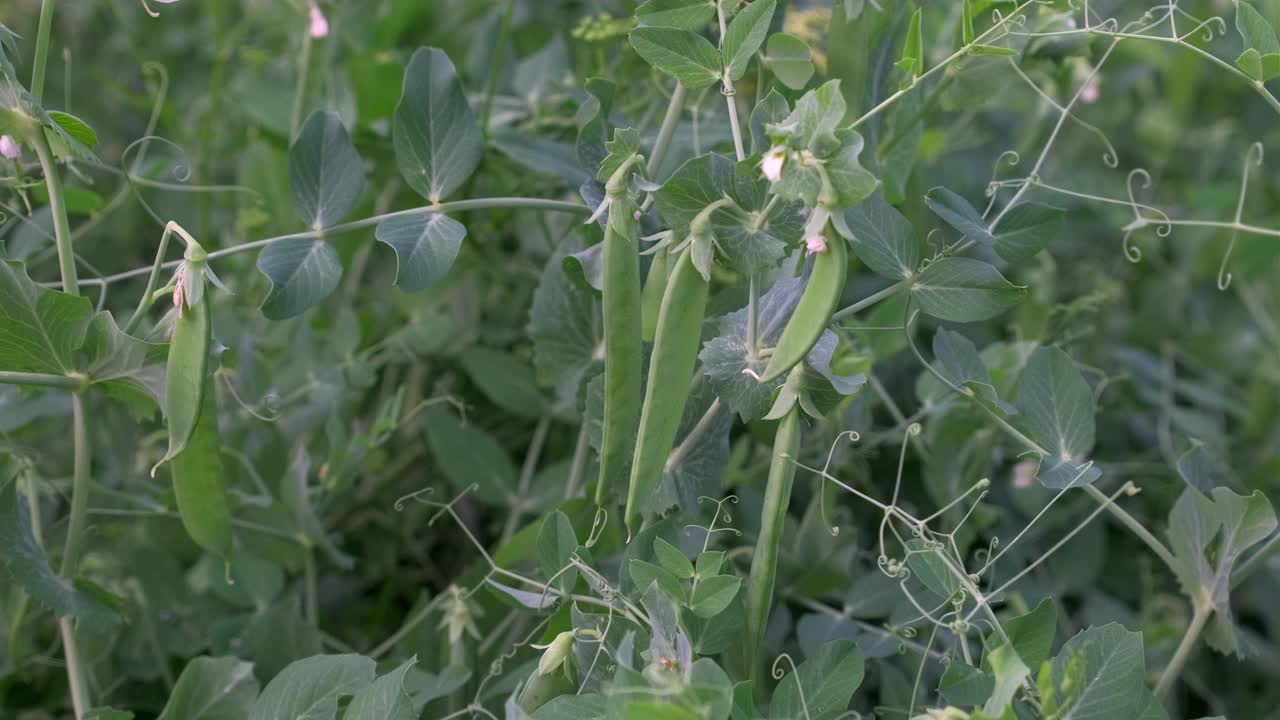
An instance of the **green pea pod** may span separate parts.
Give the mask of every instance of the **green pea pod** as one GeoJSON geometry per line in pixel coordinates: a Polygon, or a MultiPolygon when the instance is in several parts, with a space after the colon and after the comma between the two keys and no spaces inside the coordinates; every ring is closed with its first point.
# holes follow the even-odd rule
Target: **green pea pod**
{"type": "Polygon", "coordinates": [[[800,407],[795,402],[780,421],[775,432],[772,458],[762,507],[760,531],[752,558],[746,594],[747,626],[744,641],[744,658],[751,670],[751,677],[759,687],[762,666],[758,653],[768,621],[774,589],[778,557],[796,466],[793,462],[798,451],[800,436],[800,407]]]}
{"type": "Polygon", "coordinates": [[[169,445],[166,455],[150,470],[153,477],[158,466],[175,458],[186,447],[197,424],[207,383],[209,351],[211,339],[211,325],[208,299],[184,309],[174,324],[168,355],[165,383],[165,400],[169,445]]]}
{"type": "Polygon", "coordinates": [[[653,256],[648,275],[643,286],[641,302],[642,337],[645,342],[652,343],[655,339],[658,317],[670,270],[670,253],[665,249],[660,249],[653,256]]]}
{"type": "Polygon", "coordinates": [[[817,342],[828,324],[843,293],[847,275],[848,253],[846,242],[841,237],[829,238],[826,249],[817,254],[805,291],[776,344],[765,370],[759,377],[760,382],[769,382],[779,377],[801,362],[817,342]]]}
{"type": "Polygon", "coordinates": [[[607,502],[613,478],[624,476],[634,443],[634,429],[640,414],[643,347],[641,337],[641,292],[638,249],[638,222],[635,217],[636,205],[628,191],[622,189],[610,195],[609,215],[603,245],[604,286],[603,303],[605,358],[605,401],[603,431],[600,452],[600,469],[596,491],[596,501],[599,506],[607,502]]]}
{"type": "Polygon", "coordinates": [[[180,518],[189,535],[201,547],[225,559],[229,557],[232,541],[231,515],[224,484],[217,419],[216,394],[212,389],[211,375],[206,381],[199,417],[183,449],[172,459],[171,470],[180,518]]]}
{"type": "Polygon", "coordinates": [[[661,479],[666,460],[672,449],[689,392],[689,384],[696,362],[709,286],[692,261],[692,243],[679,256],[668,280],[659,314],[631,475],[625,515],[627,528],[633,529],[640,502],[655,490],[661,479]]]}

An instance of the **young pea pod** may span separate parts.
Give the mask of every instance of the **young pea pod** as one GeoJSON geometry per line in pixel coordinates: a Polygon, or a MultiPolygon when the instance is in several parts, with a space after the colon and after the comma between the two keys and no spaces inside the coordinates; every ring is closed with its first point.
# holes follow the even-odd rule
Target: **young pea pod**
{"type": "Polygon", "coordinates": [[[601,506],[607,502],[613,478],[624,476],[634,445],[634,430],[640,414],[643,347],[641,337],[641,291],[638,250],[638,221],[635,216],[637,206],[625,184],[625,176],[621,182],[610,181],[608,188],[609,215],[602,247],[604,272],[603,305],[605,360],[605,402],[598,482],[596,488],[596,503],[601,506]]]}
{"type": "Polygon", "coordinates": [[[815,261],[805,291],[783,331],[763,372],[759,378],[759,382],[769,382],[781,376],[802,361],[818,340],[827,326],[843,292],[847,276],[848,248],[843,238],[827,234],[810,245],[818,244],[825,246],[815,251],[815,261]]]}
{"type": "Polygon", "coordinates": [[[747,614],[747,627],[743,642],[744,659],[751,671],[751,678],[759,688],[762,665],[758,653],[768,621],[773,595],[779,551],[796,467],[794,460],[799,447],[800,433],[800,405],[794,402],[791,407],[783,416],[776,429],[771,462],[762,509],[760,531],[753,556],[747,584],[746,606],[747,614]]]}
{"type": "Polygon", "coordinates": [[[229,557],[232,541],[232,526],[229,505],[224,486],[217,421],[216,394],[213,390],[211,375],[205,381],[201,410],[184,449],[172,459],[171,469],[179,514],[183,525],[190,536],[199,546],[225,559],[229,557]]]}
{"type": "Polygon", "coordinates": [[[205,390],[211,337],[211,323],[208,303],[192,297],[191,287],[203,287],[199,270],[184,262],[179,268],[176,278],[174,298],[178,312],[174,323],[168,355],[165,380],[165,413],[169,437],[169,445],[165,456],[150,470],[153,477],[159,466],[173,459],[186,447],[196,426],[202,407],[205,390]]]}
{"type": "Polygon", "coordinates": [[[658,317],[670,270],[671,253],[664,248],[657,251],[653,256],[649,271],[642,289],[641,303],[642,337],[645,342],[652,343],[655,339],[658,317]]]}
{"type": "Polygon", "coordinates": [[[702,240],[696,239],[677,258],[668,280],[659,314],[632,468],[625,517],[627,528],[634,530],[640,504],[657,488],[678,431],[700,345],[703,318],[710,284],[698,270],[692,259],[694,248],[702,240]]]}

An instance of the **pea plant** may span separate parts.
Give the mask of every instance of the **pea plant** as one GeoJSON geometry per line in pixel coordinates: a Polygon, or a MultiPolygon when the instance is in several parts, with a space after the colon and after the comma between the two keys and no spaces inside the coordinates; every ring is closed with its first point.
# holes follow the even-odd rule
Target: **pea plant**
{"type": "Polygon", "coordinates": [[[391,720],[473,718],[517,720],[1140,720],[1274,717],[1280,698],[1276,493],[1280,464],[1279,179],[1263,158],[1280,140],[1280,4],[1273,0],[650,0],[16,1],[0,21],[0,604],[0,717],[27,720],[391,720]]]}

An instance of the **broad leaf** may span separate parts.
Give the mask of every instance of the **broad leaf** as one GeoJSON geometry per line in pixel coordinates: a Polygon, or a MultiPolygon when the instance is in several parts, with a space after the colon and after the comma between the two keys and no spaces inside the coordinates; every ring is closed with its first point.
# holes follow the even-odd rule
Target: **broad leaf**
{"type": "Polygon", "coordinates": [[[544,400],[538,389],[534,372],[528,363],[511,354],[477,346],[469,349],[462,354],[459,359],[466,374],[492,402],[504,409],[528,418],[538,418],[543,414],[544,400]]]}
{"type": "Polygon", "coordinates": [[[390,672],[377,678],[354,695],[343,716],[343,720],[415,720],[418,716],[414,703],[407,690],[406,683],[406,674],[418,660],[415,655],[390,672]]]}
{"type": "Polygon", "coordinates": [[[797,36],[785,33],[775,33],[768,40],[763,61],[768,68],[783,85],[794,90],[803,89],[814,75],[815,70],[811,47],[797,36]]]}
{"type": "Polygon", "coordinates": [[[273,320],[281,320],[296,316],[326,299],[338,286],[343,270],[336,250],[322,239],[292,238],[268,245],[257,259],[257,268],[272,282],[272,288],[261,308],[265,316],[273,320]]]}
{"type": "Polygon", "coordinates": [[[75,353],[84,343],[87,329],[93,315],[93,309],[89,299],[39,287],[29,278],[22,263],[0,260],[0,370],[37,373],[65,374],[76,370],[75,353]]]}
{"type": "Polygon", "coordinates": [[[1065,210],[1037,203],[1022,203],[1009,210],[999,224],[994,239],[994,250],[1007,262],[1015,264],[1029,260],[1042,250],[1059,232],[1065,217],[1065,210]]]}
{"type": "Polygon", "coordinates": [[[656,69],[677,79],[689,89],[698,89],[715,83],[721,76],[721,54],[707,39],[692,31],[668,27],[639,27],[630,34],[631,44],[644,60],[656,69]]]}
{"type": "Polygon", "coordinates": [[[577,577],[577,570],[571,566],[570,558],[579,545],[571,522],[563,512],[557,511],[547,516],[542,525],[537,538],[538,555],[541,568],[546,578],[556,577],[555,586],[566,592],[571,591],[577,577]]]}
{"type": "Polygon", "coordinates": [[[1041,459],[1040,481],[1048,487],[1059,488],[1088,484],[1100,476],[1100,471],[1080,464],[1093,448],[1095,431],[1094,402],[1092,391],[1070,356],[1058,348],[1040,347],[1033,353],[1019,379],[1015,403],[1019,411],[1017,424],[1033,440],[1051,454],[1041,459]]]}
{"type": "Polygon", "coordinates": [[[253,665],[235,657],[197,657],[188,662],[179,678],[158,720],[240,720],[248,716],[258,695],[259,685],[253,673],[253,665]]]}
{"type": "Polygon", "coordinates": [[[1003,627],[1014,649],[1028,668],[1039,668],[1042,663],[1049,658],[1057,628],[1057,609],[1052,599],[1045,598],[1029,613],[1013,618],[1005,623],[1003,627]]]}
{"type": "Polygon", "coordinates": [[[466,234],[466,228],[460,223],[445,215],[434,213],[417,213],[389,217],[378,224],[375,231],[376,239],[390,246],[396,252],[397,264],[396,285],[406,292],[415,292],[432,287],[445,277],[453,265],[466,234]]]}
{"type": "Polygon", "coordinates": [[[782,679],[774,693],[769,709],[769,720],[792,720],[806,716],[811,720],[831,720],[845,713],[852,696],[862,681],[864,673],[863,655],[856,643],[849,640],[834,640],[824,645],[793,672],[789,673],[782,679]]]}
{"type": "Polygon", "coordinates": [[[340,222],[353,208],[360,198],[365,184],[363,163],[338,115],[332,112],[317,111],[305,123],[289,152],[289,185],[295,208],[303,222],[316,231],[340,222]]]}
{"type": "Polygon", "coordinates": [[[847,238],[854,253],[874,272],[890,279],[901,280],[912,275],[920,264],[923,251],[923,238],[918,235],[904,216],[877,194],[843,213],[844,224],[851,234],[847,238]]]}
{"type": "Polygon", "coordinates": [[[433,48],[420,48],[413,55],[405,71],[402,96],[394,114],[393,141],[397,163],[408,185],[433,203],[449,196],[472,174],[480,160],[483,148],[482,133],[457,76],[453,63],[443,51],[433,48]]]}
{"type": "Polygon", "coordinates": [[[994,717],[1003,717],[1008,709],[1016,692],[1029,674],[1029,669],[1008,643],[999,645],[985,654],[983,663],[990,667],[995,679],[993,690],[983,708],[984,714],[994,717]]]}
{"type": "Polygon", "coordinates": [[[737,594],[741,586],[742,579],[733,575],[714,575],[707,578],[700,579],[693,590],[690,602],[691,609],[698,616],[704,618],[711,618],[725,610],[737,594]]]}
{"type": "Polygon", "coordinates": [[[949,704],[961,706],[975,706],[985,703],[995,688],[995,678],[979,669],[965,664],[954,658],[943,673],[939,681],[938,690],[949,704]]]}
{"type": "Polygon", "coordinates": [[[1026,288],[1014,285],[1004,278],[995,267],[982,261],[961,257],[945,257],[932,262],[913,279],[911,285],[912,296],[922,311],[939,319],[955,322],[973,322],[992,318],[1015,306],[1026,294],[1026,288]]]}
{"type": "Polygon", "coordinates": [[[918,538],[913,538],[907,541],[906,548],[908,552],[906,560],[914,578],[919,580],[931,591],[943,599],[955,596],[963,587],[943,555],[946,550],[935,548],[918,538]]]}
{"type": "Polygon", "coordinates": [[[723,42],[723,52],[725,67],[731,79],[738,80],[745,74],[751,58],[759,49],[768,32],[776,6],[776,0],[756,0],[739,11],[729,24],[723,42]]]}
{"type": "Polygon", "coordinates": [[[425,411],[424,417],[427,439],[436,463],[452,485],[454,492],[463,492],[475,484],[477,489],[468,496],[487,505],[506,506],[515,501],[514,492],[517,472],[506,451],[492,436],[477,427],[463,423],[451,412],[440,406],[425,411]]]}
{"type": "Polygon", "coordinates": [[[345,655],[319,655],[299,660],[289,665],[270,681],[255,704],[248,720],[334,720],[337,714],[339,698],[360,691],[375,678],[375,663],[364,656],[349,654],[345,655]]]}
{"type": "Polygon", "coordinates": [[[1141,634],[1127,631],[1122,625],[1113,624],[1085,629],[1066,643],[1046,673],[1042,672],[1039,685],[1045,715],[1076,720],[1129,720],[1141,700],[1141,692],[1145,687],[1145,667],[1141,634]]]}
{"type": "Polygon", "coordinates": [[[74,587],[52,570],[41,546],[32,530],[30,510],[25,497],[18,495],[16,478],[0,479],[0,556],[8,572],[31,597],[59,617],[73,617],[90,626],[99,626],[113,622],[117,616],[112,610],[89,594],[74,587]]]}
{"type": "Polygon", "coordinates": [[[705,0],[648,0],[636,9],[636,17],[642,26],[672,27],[687,30],[700,30],[708,24],[716,13],[714,4],[705,0]]]}
{"type": "Polygon", "coordinates": [[[695,568],[684,553],[670,543],[659,537],[655,539],[654,544],[655,555],[661,565],[679,579],[686,580],[693,577],[695,568]]]}

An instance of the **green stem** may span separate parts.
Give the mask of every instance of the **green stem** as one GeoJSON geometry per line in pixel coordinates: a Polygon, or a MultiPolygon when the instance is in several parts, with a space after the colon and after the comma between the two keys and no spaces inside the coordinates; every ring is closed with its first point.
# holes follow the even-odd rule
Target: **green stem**
{"type": "Polygon", "coordinates": [[[73,390],[81,387],[84,382],[80,379],[71,376],[9,371],[0,371],[0,384],[10,384],[36,386],[69,389],[73,390]]]}
{"type": "Polygon", "coordinates": [[[156,298],[154,294],[164,262],[164,258],[174,226],[170,223],[164,230],[156,255],[154,264],[145,289],[133,314],[123,330],[127,334],[132,334],[141,320],[145,315],[146,311],[154,302],[156,298]]]}
{"type": "Polygon", "coordinates": [[[60,267],[63,292],[74,295],[79,295],[79,285],[64,194],[54,155],[45,135],[43,127],[36,125],[29,134],[29,139],[36,151],[43,173],[50,200],[49,200],[60,267]]]}
{"type": "Polygon", "coordinates": [[[744,640],[744,659],[757,692],[757,697],[763,697],[764,687],[760,681],[763,664],[758,656],[770,612],[776,576],[776,569],[795,471],[794,455],[798,452],[800,432],[800,411],[797,403],[782,419],[777,427],[761,516],[761,530],[757,540],[747,583],[747,630],[744,640]]]}
{"type": "Polygon", "coordinates": [[[687,90],[678,80],[671,97],[662,123],[650,154],[646,171],[650,179],[654,179],[659,171],[668,151],[675,130],[679,125],[687,95],[687,90]]]}
{"type": "MultiPolygon", "coordinates": [[[[525,209],[575,213],[582,215],[590,215],[594,208],[589,208],[579,203],[542,198],[499,197],[495,198],[479,198],[446,202],[382,214],[326,228],[322,231],[313,230],[272,237],[241,244],[207,253],[210,260],[264,247],[282,241],[294,239],[317,239],[321,237],[328,239],[374,226],[388,218],[433,213],[443,214],[484,209],[525,209]]],[[[101,278],[92,282],[108,284],[143,275],[152,271],[152,266],[145,266],[101,278]]],[[[169,269],[177,266],[182,260],[174,260],[162,264],[160,269],[169,269]]]]}
{"type": "Polygon", "coordinates": [[[47,65],[48,48],[49,48],[55,0],[42,0],[38,24],[33,71],[30,92],[37,103],[42,103],[47,65]]]}
{"type": "Polygon", "coordinates": [[[1212,603],[1198,600],[1189,626],[1185,632],[1172,658],[1157,682],[1154,693],[1159,700],[1164,701],[1173,683],[1177,679],[1196,644],[1203,629],[1213,610],[1212,603]]]}
{"type": "MultiPolygon", "coordinates": [[[[70,515],[60,574],[65,581],[75,577],[78,568],[87,514],[89,494],[89,472],[91,447],[87,435],[86,411],[84,395],[78,393],[73,396],[73,480],[70,515]]],[[[82,718],[89,706],[88,685],[84,668],[80,662],[75,642],[73,620],[69,616],[60,618],[60,628],[68,677],[76,720],[82,718]]]]}

